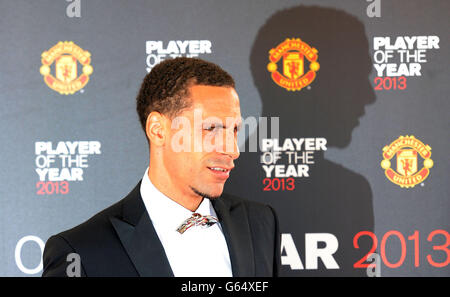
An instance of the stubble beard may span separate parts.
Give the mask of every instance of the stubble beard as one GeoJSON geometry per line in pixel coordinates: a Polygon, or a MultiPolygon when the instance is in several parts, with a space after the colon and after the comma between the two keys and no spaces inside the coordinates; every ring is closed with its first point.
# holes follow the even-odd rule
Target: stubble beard
{"type": "Polygon", "coordinates": [[[213,200],[217,199],[221,197],[221,195],[217,196],[213,196],[209,194],[202,192],[192,186],[190,186],[191,190],[195,193],[200,196],[208,199],[213,200]]]}

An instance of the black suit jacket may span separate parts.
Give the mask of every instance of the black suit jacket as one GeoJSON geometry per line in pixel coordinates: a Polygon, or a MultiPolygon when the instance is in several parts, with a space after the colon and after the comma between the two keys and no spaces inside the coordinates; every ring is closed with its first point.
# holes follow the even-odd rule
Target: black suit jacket
{"type": "MultiPolygon", "coordinates": [[[[67,261],[67,254],[76,253],[80,256],[81,264],[81,276],[156,276],[160,277],[174,276],[164,250],[147,212],[140,193],[140,183],[122,200],[97,214],[87,221],[76,227],[53,236],[48,239],[44,250],[43,261],[44,267],[43,276],[67,276],[66,272],[67,266],[71,264],[72,260],[67,261]]],[[[220,198],[213,200],[212,203],[221,224],[228,247],[232,268],[233,276],[278,276],[280,261],[280,238],[276,214],[271,207],[259,203],[247,201],[224,193],[220,198]]]]}

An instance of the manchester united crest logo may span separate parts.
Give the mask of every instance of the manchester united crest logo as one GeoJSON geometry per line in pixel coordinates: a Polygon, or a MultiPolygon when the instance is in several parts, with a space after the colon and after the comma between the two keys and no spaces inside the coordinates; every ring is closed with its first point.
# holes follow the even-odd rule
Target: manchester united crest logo
{"type": "Polygon", "coordinates": [[[320,64],[317,62],[318,58],[318,50],[310,46],[298,38],[296,39],[287,39],[276,47],[269,51],[269,58],[270,62],[267,66],[268,71],[271,72],[271,77],[275,83],[289,91],[298,91],[312,83],[316,76],[316,72],[320,69],[320,64]],[[309,69],[305,64],[305,57],[309,64],[309,69]],[[281,67],[281,72],[277,69],[281,67]]]}
{"type": "Polygon", "coordinates": [[[403,188],[410,188],[424,181],[428,177],[430,170],[433,166],[433,162],[431,158],[431,147],[424,144],[413,136],[401,136],[389,145],[383,148],[383,159],[381,162],[381,166],[385,171],[386,177],[392,182],[403,188]],[[419,169],[419,155],[423,160],[423,167],[419,169]],[[395,171],[391,166],[391,161],[395,159],[395,171]]]}
{"type": "Polygon", "coordinates": [[[47,51],[43,51],[42,55],[40,71],[41,75],[43,75],[45,83],[52,89],[64,95],[72,94],[81,89],[89,82],[89,76],[93,71],[93,67],[90,65],[91,61],[91,54],[78,46],[71,41],[61,41],[47,51]],[[81,68],[81,75],[78,76],[79,68],[81,68]]]}

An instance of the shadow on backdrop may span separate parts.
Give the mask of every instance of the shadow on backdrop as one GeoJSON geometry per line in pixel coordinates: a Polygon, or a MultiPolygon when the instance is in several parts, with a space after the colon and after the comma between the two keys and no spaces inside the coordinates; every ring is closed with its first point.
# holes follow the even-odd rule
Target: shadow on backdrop
{"type": "MultiPolygon", "coordinates": [[[[286,138],[315,137],[326,137],[328,147],[345,148],[351,143],[353,129],[358,126],[359,120],[364,114],[365,106],[374,102],[375,96],[368,78],[371,68],[368,43],[363,24],[354,16],[339,10],[314,6],[299,6],[278,12],[268,19],[258,33],[251,50],[250,61],[253,78],[262,100],[262,117],[280,117],[280,144],[286,138]],[[305,88],[300,91],[289,91],[277,85],[272,79],[267,67],[269,60],[269,51],[287,38],[299,38],[318,51],[318,61],[320,65],[316,78],[311,84],[309,89],[305,88]]],[[[322,152],[314,152],[314,164],[310,165],[309,177],[295,178],[295,191],[263,191],[263,180],[265,176],[260,159],[261,153],[242,152],[225,190],[233,194],[272,205],[278,213],[281,233],[291,233],[303,265],[305,268],[305,233],[331,233],[337,237],[340,246],[333,256],[340,269],[327,269],[320,259],[318,269],[293,270],[287,265],[282,266],[282,276],[366,276],[366,269],[355,269],[352,265],[367,254],[371,247],[371,240],[366,236],[359,239],[360,249],[353,248],[353,237],[360,231],[374,231],[374,218],[371,187],[365,177],[325,158],[322,152]]],[[[355,155],[354,158],[364,162],[364,155],[355,155]]],[[[305,74],[308,69],[308,62],[305,58],[305,74]]],[[[319,248],[324,248],[323,244],[319,244],[319,248]]],[[[282,256],[287,254],[283,251],[282,256]]]]}

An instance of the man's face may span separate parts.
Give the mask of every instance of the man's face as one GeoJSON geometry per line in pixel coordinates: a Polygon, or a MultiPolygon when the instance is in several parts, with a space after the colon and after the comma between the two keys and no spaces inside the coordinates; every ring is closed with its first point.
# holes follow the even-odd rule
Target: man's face
{"type": "Polygon", "coordinates": [[[179,193],[191,196],[195,195],[210,198],[218,198],[222,193],[224,185],[234,165],[233,161],[239,157],[239,150],[237,144],[237,133],[241,124],[241,117],[239,99],[237,93],[233,88],[212,86],[194,85],[189,88],[189,97],[192,103],[191,107],[183,111],[171,121],[171,128],[163,150],[163,162],[169,173],[169,177],[179,193]]]}

